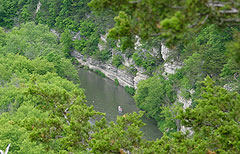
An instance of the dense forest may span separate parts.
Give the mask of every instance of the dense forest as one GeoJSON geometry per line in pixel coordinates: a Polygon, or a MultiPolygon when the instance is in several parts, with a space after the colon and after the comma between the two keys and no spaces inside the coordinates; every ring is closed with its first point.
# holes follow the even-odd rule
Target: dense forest
{"type": "Polygon", "coordinates": [[[240,154],[240,66],[240,13],[240,2],[236,0],[227,1],[223,0],[217,1],[204,0],[200,1],[192,0],[185,1],[181,0],[139,0],[135,1],[127,0],[0,0],[0,149],[4,151],[11,142],[9,154],[23,154],[58,153],[62,154],[79,153],[86,154],[91,153],[102,154],[106,153],[163,154],[187,153],[196,154],[204,153],[209,154],[240,154]],[[127,114],[117,117],[116,122],[108,122],[104,114],[94,110],[93,106],[87,106],[84,89],[79,88],[78,72],[74,64],[78,64],[71,54],[75,50],[85,57],[91,57],[98,61],[110,64],[133,75],[137,74],[140,67],[148,77],[139,83],[135,93],[132,87],[126,87],[127,91],[132,94],[137,106],[145,112],[127,114]],[[159,139],[152,141],[145,140],[140,129],[144,124],[140,119],[144,114],[155,119],[159,128],[164,135],[159,139]],[[159,57],[152,54],[153,48],[158,48],[164,44],[172,51],[165,61],[163,55],[159,57]],[[164,72],[165,62],[172,63],[177,62],[182,65],[171,74],[164,72]],[[191,100],[191,105],[186,108],[179,100],[179,96],[185,100],[191,100]],[[133,60],[133,64],[129,66],[124,66],[124,56],[133,60]],[[141,50],[136,48],[136,42],[140,42],[141,50]],[[94,125],[89,121],[93,119],[98,119],[94,125]],[[98,46],[105,46],[101,51],[98,46]],[[106,36],[106,40],[101,39],[106,36]]]}

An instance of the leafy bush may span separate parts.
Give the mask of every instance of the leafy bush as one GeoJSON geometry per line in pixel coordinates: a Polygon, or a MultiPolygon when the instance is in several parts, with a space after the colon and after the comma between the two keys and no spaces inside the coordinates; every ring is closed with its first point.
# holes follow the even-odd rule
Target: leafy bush
{"type": "Polygon", "coordinates": [[[135,89],[133,87],[125,86],[125,91],[131,95],[133,96],[135,93],[135,89]]]}
{"type": "Polygon", "coordinates": [[[138,71],[137,70],[134,66],[135,65],[131,65],[128,69],[128,72],[134,75],[136,75],[138,71]]]}
{"type": "Polygon", "coordinates": [[[141,58],[137,52],[135,52],[132,56],[132,57],[134,61],[137,66],[141,66],[143,62],[142,56],[141,58]]]}
{"type": "Polygon", "coordinates": [[[165,80],[165,78],[161,75],[157,75],[144,80],[140,81],[138,85],[137,91],[134,97],[136,103],[138,107],[146,111],[148,116],[149,116],[153,118],[158,122],[164,120],[162,111],[162,107],[166,106],[174,102],[176,94],[173,89],[173,88],[172,84],[170,80],[165,80]]]}
{"type": "Polygon", "coordinates": [[[114,81],[115,85],[117,85],[118,87],[119,83],[118,79],[115,79],[114,81]]]}
{"type": "Polygon", "coordinates": [[[96,73],[102,77],[106,77],[106,75],[102,72],[99,70],[95,70],[96,73]]]}
{"type": "Polygon", "coordinates": [[[111,52],[110,50],[103,50],[101,51],[97,50],[94,56],[94,58],[102,61],[106,61],[111,58],[112,53],[111,52]]]}
{"type": "Polygon", "coordinates": [[[122,63],[122,56],[120,55],[114,55],[112,61],[112,65],[116,67],[119,67],[122,63]]]}

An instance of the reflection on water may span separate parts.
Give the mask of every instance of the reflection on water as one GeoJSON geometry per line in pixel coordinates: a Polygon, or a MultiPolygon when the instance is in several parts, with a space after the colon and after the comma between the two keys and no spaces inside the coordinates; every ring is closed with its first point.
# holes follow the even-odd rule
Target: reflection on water
{"type": "MultiPolygon", "coordinates": [[[[136,106],[133,99],[129,94],[125,92],[124,88],[120,86],[116,86],[113,81],[110,80],[106,78],[103,78],[92,72],[83,69],[79,69],[79,76],[81,83],[81,88],[85,88],[85,93],[87,97],[87,104],[89,105],[93,105],[96,111],[98,111],[106,113],[106,116],[107,120],[115,121],[117,116],[121,115],[118,111],[118,106],[121,106],[123,109],[123,114],[126,113],[136,112],[140,110],[136,107],[136,106]]],[[[145,124],[146,122],[146,126],[143,127],[142,130],[145,133],[144,138],[149,139],[153,139],[160,138],[162,134],[161,133],[157,128],[157,126],[156,122],[152,119],[148,119],[145,117],[141,118],[145,124]]]]}

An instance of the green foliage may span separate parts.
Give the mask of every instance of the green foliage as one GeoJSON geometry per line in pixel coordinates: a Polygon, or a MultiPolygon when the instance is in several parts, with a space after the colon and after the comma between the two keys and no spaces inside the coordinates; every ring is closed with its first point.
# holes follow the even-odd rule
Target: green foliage
{"type": "Polygon", "coordinates": [[[181,0],[167,1],[150,0],[150,1],[145,0],[141,1],[119,1],[93,0],[88,4],[93,10],[100,11],[109,8],[118,13],[118,17],[115,18],[116,22],[115,26],[109,31],[112,33],[111,36],[119,39],[119,37],[129,37],[130,40],[133,40],[133,36],[136,34],[142,38],[148,38],[154,36],[158,36],[165,39],[167,44],[176,45],[180,41],[184,40],[184,34],[191,32],[195,32],[205,25],[211,23],[223,26],[236,24],[239,22],[236,20],[232,20],[238,18],[238,13],[226,13],[234,7],[240,8],[233,3],[226,4],[224,1],[218,2],[221,4],[216,6],[211,4],[208,0],[200,1],[196,1],[192,0],[186,1],[181,0]],[[208,7],[211,5],[213,7],[208,7]]]}
{"type": "Polygon", "coordinates": [[[114,19],[116,23],[114,28],[109,31],[109,35],[107,36],[114,38],[118,38],[122,36],[130,36],[130,19],[126,13],[124,12],[119,12],[119,13],[118,17],[114,17],[116,18],[114,19]]]}
{"type": "Polygon", "coordinates": [[[65,58],[63,53],[55,52],[50,52],[44,57],[46,59],[50,62],[54,63],[55,69],[56,69],[56,73],[60,76],[64,78],[78,82],[79,82],[78,72],[74,66],[73,65],[70,59],[67,59],[65,58]]]}
{"type": "Polygon", "coordinates": [[[79,40],[75,40],[75,48],[83,54],[90,55],[90,56],[94,54],[98,49],[99,38],[99,34],[97,32],[97,28],[95,23],[89,19],[88,20],[84,20],[82,23],[81,21],[79,29],[80,31],[80,36],[83,37],[79,40]]]}
{"type": "Polygon", "coordinates": [[[224,44],[227,39],[228,41],[228,37],[230,37],[224,33],[219,31],[216,26],[212,25],[211,25],[202,30],[200,34],[197,36],[196,41],[197,49],[198,49],[197,53],[199,53],[202,61],[204,61],[200,68],[202,68],[201,72],[205,72],[209,75],[214,76],[218,75],[221,71],[223,64],[227,63],[226,62],[226,58],[225,53],[226,53],[226,49],[224,44]]]}
{"type": "MultiPolygon", "coordinates": [[[[0,0],[0,19],[1,21],[0,26],[6,28],[10,28],[15,25],[19,25],[29,21],[33,21],[38,24],[45,24],[59,32],[64,32],[61,37],[62,50],[66,53],[67,57],[70,51],[74,48],[84,54],[91,55],[96,55],[97,59],[104,60],[102,61],[109,59],[110,56],[109,49],[105,49],[109,52],[103,52],[105,53],[98,52],[99,34],[106,33],[106,30],[113,26],[113,17],[114,13],[108,10],[104,11],[99,15],[92,13],[89,8],[87,4],[91,0],[79,0],[75,1],[65,0],[43,0],[39,1],[33,0],[23,0],[19,1],[15,0],[8,1],[4,0],[0,0]],[[80,31],[80,35],[81,39],[71,42],[69,31],[77,32],[80,31]],[[40,6],[39,8],[36,6],[40,6]]],[[[16,47],[12,50],[25,48],[27,46],[34,48],[31,45],[33,41],[25,40],[21,40],[26,46],[16,47]]],[[[28,54],[28,57],[33,57],[32,52],[28,54]]],[[[41,50],[46,49],[50,49],[43,46],[41,50]]],[[[37,50],[36,53],[40,53],[37,50]]]]}
{"type": "Polygon", "coordinates": [[[79,22],[80,21],[86,17],[86,15],[90,13],[90,11],[87,5],[88,1],[90,0],[72,1],[67,0],[62,0],[56,1],[58,0],[54,0],[46,1],[48,0],[43,0],[41,8],[36,15],[36,21],[39,23],[47,24],[51,27],[56,27],[61,30],[68,29],[72,31],[76,31],[78,30],[79,22]]]}
{"type": "Polygon", "coordinates": [[[99,70],[95,70],[96,73],[100,76],[104,78],[107,76],[102,72],[99,70]]]}
{"type": "MultiPolygon", "coordinates": [[[[60,113],[64,106],[58,105],[58,101],[64,101],[68,97],[74,97],[74,93],[80,97],[83,102],[85,98],[82,90],[77,91],[78,87],[71,82],[65,79],[58,77],[55,73],[55,69],[53,64],[44,59],[43,60],[39,59],[31,60],[19,55],[14,55],[10,54],[5,56],[1,55],[1,67],[9,71],[3,71],[1,77],[2,85],[0,88],[0,103],[1,113],[7,111],[11,113],[2,113],[0,120],[1,125],[0,128],[1,131],[0,135],[1,149],[6,149],[2,147],[7,143],[11,143],[11,152],[16,153],[39,153],[43,152],[52,153],[51,150],[46,150],[47,146],[40,142],[32,141],[32,134],[27,127],[28,125],[31,130],[35,127],[26,121],[37,119],[46,119],[50,117],[50,112],[54,112],[56,106],[58,106],[60,113]],[[36,97],[32,94],[37,91],[41,92],[41,97],[36,97]],[[54,99],[55,105],[51,104],[51,94],[54,99]],[[66,93],[70,93],[69,96],[65,97],[66,93]],[[53,107],[51,111],[51,106],[53,107]],[[31,150],[28,148],[31,147],[31,150]]],[[[43,137],[43,134],[38,134],[39,137],[43,137]]],[[[71,103],[70,99],[68,103],[71,103]]],[[[38,130],[37,126],[35,130],[38,130]]]]}
{"type": "Polygon", "coordinates": [[[0,106],[1,110],[0,125],[0,148],[5,150],[5,145],[11,143],[10,152],[15,153],[28,153],[32,154],[49,153],[51,154],[60,152],[65,153],[73,152],[76,153],[90,153],[86,150],[90,148],[93,153],[102,153],[98,151],[113,151],[118,152],[123,149],[132,151],[143,143],[142,137],[143,133],[139,129],[144,125],[140,119],[143,114],[138,115],[135,113],[119,117],[116,124],[114,123],[107,124],[105,118],[95,123],[95,125],[90,124],[89,120],[103,114],[94,111],[92,105],[90,108],[85,104],[86,98],[83,90],[69,81],[58,76],[55,72],[54,64],[43,59],[38,59],[30,60],[22,56],[9,54],[5,56],[2,55],[0,59],[2,66],[0,67],[9,70],[1,72],[1,80],[6,81],[0,88],[0,106]],[[106,141],[114,145],[109,148],[105,145],[106,141]]]}
{"type": "Polygon", "coordinates": [[[119,12],[119,13],[118,17],[115,17],[114,19],[116,23],[115,22],[115,27],[110,30],[108,36],[109,37],[116,39],[121,38],[121,50],[125,50],[128,47],[134,47],[133,44],[132,40],[129,38],[131,38],[130,19],[126,13],[124,12],[119,12]]]}
{"type": "Polygon", "coordinates": [[[114,55],[112,59],[112,65],[116,67],[119,67],[122,63],[122,61],[123,59],[121,55],[114,55]]]}
{"type": "Polygon", "coordinates": [[[186,27],[185,26],[186,23],[182,22],[185,20],[185,16],[182,12],[178,11],[179,12],[175,12],[170,18],[166,18],[162,20],[158,26],[161,27],[158,29],[164,29],[162,34],[162,37],[166,38],[167,43],[174,44],[175,42],[173,41],[178,40],[184,39],[183,34],[182,34],[186,27]],[[177,34],[179,35],[176,35],[177,34]]]}
{"type": "Polygon", "coordinates": [[[240,106],[239,103],[240,99],[239,94],[230,92],[220,87],[214,86],[214,82],[208,76],[204,82],[204,87],[202,88],[201,97],[197,102],[198,102],[197,106],[194,109],[188,108],[180,113],[179,117],[182,121],[184,126],[192,127],[194,134],[194,138],[195,142],[201,142],[205,151],[212,150],[218,153],[239,153],[239,137],[238,133],[239,129],[237,129],[239,126],[239,116],[240,116],[238,111],[240,106]]]}
{"type": "Polygon", "coordinates": [[[118,79],[115,79],[114,81],[115,85],[117,85],[118,87],[119,83],[118,79]]]}
{"type": "Polygon", "coordinates": [[[74,146],[80,141],[88,142],[89,136],[89,132],[93,131],[94,127],[89,123],[90,117],[94,118],[95,115],[102,115],[99,113],[94,111],[92,107],[88,107],[84,103],[86,98],[82,89],[79,89],[78,85],[74,85],[72,82],[62,78],[56,74],[56,70],[53,63],[49,62],[45,59],[38,58],[31,60],[19,55],[7,54],[5,56],[1,54],[1,69],[0,106],[1,117],[0,120],[0,141],[1,143],[0,148],[4,149],[5,144],[11,143],[10,151],[13,153],[56,153],[59,151],[66,152],[70,150],[75,152],[86,151],[86,144],[82,144],[81,146],[74,146]]]}
{"type": "MultiPolygon", "coordinates": [[[[65,58],[65,53],[64,53],[70,45],[66,37],[62,40],[61,46],[60,46],[57,42],[56,36],[50,32],[48,27],[40,24],[36,25],[31,22],[30,23],[22,24],[19,28],[15,27],[10,32],[6,33],[3,32],[3,34],[6,38],[0,52],[4,54],[9,53],[19,54],[25,56],[30,59],[41,59],[46,59],[43,64],[39,63],[39,67],[43,65],[48,62],[52,62],[56,70],[56,73],[62,77],[72,80],[78,81],[78,75],[77,71],[72,64],[70,60],[65,58]],[[66,46],[62,48],[65,51],[61,51],[61,47],[62,46],[66,46]]],[[[37,66],[32,66],[33,68],[37,66]]],[[[49,70],[45,70],[45,72],[47,71],[49,70]]],[[[30,68],[28,69],[34,69],[30,68]]],[[[69,37],[68,40],[69,42],[69,37]]]]}
{"type": "Polygon", "coordinates": [[[6,41],[6,33],[5,33],[3,28],[1,26],[0,28],[0,47],[5,45],[6,41]]]}
{"type": "Polygon", "coordinates": [[[177,131],[177,121],[176,116],[178,115],[178,111],[180,107],[179,104],[174,104],[170,106],[164,106],[161,108],[162,112],[161,110],[161,115],[163,120],[162,120],[158,122],[158,126],[161,132],[166,132],[166,134],[170,135],[172,133],[177,131]]]}
{"type": "Polygon", "coordinates": [[[126,92],[133,96],[134,96],[135,92],[135,89],[132,87],[126,86],[124,87],[126,92]]]}
{"type": "Polygon", "coordinates": [[[1,14],[0,18],[1,22],[0,21],[0,26],[9,28],[12,27],[14,22],[13,19],[15,17],[17,10],[17,1],[13,0],[9,1],[5,0],[1,0],[0,3],[0,16],[1,14]]]}
{"type": "Polygon", "coordinates": [[[100,50],[102,51],[99,50],[98,49],[93,57],[101,61],[106,61],[111,58],[112,54],[110,50],[100,50]]]}
{"type": "Polygon", "coordinates": [[[143,58],[138,54],[140,53],[135,52],[132,56],[132,57],[134,61],[137,66],[141,66],[143,62],[143,58]]]}
{"type": "Polygon", "coordinates": [[[234,41],[233,41],[229,43],[228,43],[227,47],[228,47],[230,58],[231,56],[233,60],[234,59],[239,66],[240,62],[240,44],[239,46],[240,38],[240,32],[238,31],[234,31],[234,41]]]}
{"type": "Polygon", "coordinates": [[[34,21],[37,23],[46,24],[51,27],[55,27],[61,30],[68,29],[72,31],[77,31],[79,26],[79,21],[85,18],[89,13],[90,15],[90,10],[87,4],[90,0],[79,0],[75,1],[63,0],[40,0],[41,4],[40,8],[37,13],[36,10],[39,1],[33,0],[20,0],[22,1],[14,0],[9,1],[7,0],[0,0],[0,19],[1,21],[0,26],[10,28],[15,25],[18,24],[29,21],[34,21]]]}
{"type": "Polygon", "coordinates": [[[134,75],[138,74],[137,73],[137,70],[134,65],[130,65],[129,69],[128,67],[128,72],[134,75]]]}
{"type": "Polygon", "coordinates": [[[240,148],[239,147],[239,105],[240,98],[239,94],[230,92],[220,87],[214,85],[213,80],[207,77],[202,86],[201,96],[196,107],[194,108],[188,108],[184,111],[183,109],[179,111],[177,117],[181,120],[183,125],[186,126],[191,127],[194,132],[191,136],[187,133],[178,132],[171,134],[171,137],[169,137],[165,134],[162,138],[152,142],[148,146],[146,145],[139,148],[136,153],[162,153],[166,154],[171,153],[182,153],[180,154],[189,153],[224,153],[229,154],[233,153],[235,154],[239,153],[240,148]]]}
{"type": "Polygon", "coordinates": [[[87,18],[81,21],[79,26],[78,28],[80,33],[79,34],[80,39],[78,41],[78,39],[74,41],[74,48],[83,54],[86,55],[92,56],[99,60],[105,61],[109,59],[111,57],[111,53],[112,47],[115,41],[111,39],[107,39],[107,43],[104,43],[104,47],[102,51],[99,51],[98,44],[101,43],[100,38],[100,34],[105,34],[108,28],[112,27],[113,20],[112,22],[112,12],[106,11],[105,11],[101,13],[103,14],[97,15],[91,12],[91,15],[87,18]]]}
{"type": "Polygon", "coordinates": [[[17,53],[25,56],[31,59],[32,59],[36,58],[40,56],[44,56],[50,52],[53,51],[60,49],[57,45],[57,38],[54,34],[50,32],[48,26],[43,25],[41,24],[35,25],[35,24],[31,22],[29,23],[23,24],[19,27],[18,28],[16,27],[11,30],[11,32],[7,33],[6,44],[2,50],[6,53],[17,53]]]}
{"type": "Polygon", "coordinates": [[[136,93],[134,97],[137,106],[147,112],[147,115],[153,118],[159,123],[161,123],[159,122],[165,119],[163,118],[162,117],[162,108],[166,106],[169,106],[174,102],[175,94],[170,80],[165,80],[163,76],[159,75],[157,75],[144,80],[139,82],[138,87],[136,93]]]}
{"type": "MultiPolygon", "coordinates": [[[[183,67],[176,71],[182,76],[175,80],[182,93],[185,98],[191,97],[188,90],[196,89],[197,82],[203,80],[207,75],[211,76],[215,80],[219,80],[220,76],[224,76],[222,72],[224,67],[226,68],[227,64],[229,60],[226,55],[227,51],[224,43],[231,41],[231,36],[232,30],[226,29],[223,31],[219,30],[215,25],[211,25],[206,27],[199,33],[189,36],[189,42],[185,43],[180,56],[184,63],[183,67]]],[[[233,66],[228,66],[229,67],[235,67],[233,66]]]]}
{"type": "Polygon", "coordinates": [[[139,52],[135,52],[132,56],[133,59],[136,65],[139,66],[143,67],[146,71],[147,74],[152,75],[152,73],[156,68],[159,64],[158,60],[159,62],[159,59],[158,58],[151,55],[150,53],[142,51],[137,51],[139,52]]]}
{"type": "Polygon", "coordinates": [[[63,53],[65,53],[66,57],[70,57],[71,52],[73,47],[73,43],[71,34],[69,30],[65,30],[61,35],[60,41],[61,43],[63,53]]]}
{"type": "Polygon", "coordinates": [[[239,79],[240,81],[239,75],[240,71],[239,66],[234,60],[230,59],[227,64],[225,64],[222,70],[222,73],[220,74],[221,78],[221,84],[226,86],[229,87],[228,90],[239,92],[240,88],[239,79]]]}
{"type": "MultiPolygon", "coordinates": [[[[209,77],[200,85],[204,87],[200,90],[198,81],[202,80],[208,75],[219,84],[230,86],[231,90],[239,92],[239,32],[226,28],[227,24],[230,28],[238,17],[238,13],[223,13],[233,8],[240,9],[236,2],[228,3],[221,0],[217,8],[208,1],[198,1],[194,0],[182,1],[159,1],[155,0],[123,1],[92,0],[89,5],[97,10],[103,11],[101,15],[91,13],[87,5],[89,0],[74,1],[66,0],[41,0],[42,5],[39,11],[35,13],[36,7],[39,1],[33,0],[0,0],[0,25],[6,29],[0,29],[0,149],[5,149],[7,145],[11,143],[10,153],[94,153],[122,153],[126,151],[133,153],[211,153],[240,154],[239,109],[240,97],[238,93],[230,92],[220,87],[214,86],[214,82],[209,77]],[[151,55],[144,39],[158,35],[157,40],[164,38],[167,45],[171,44],[176,50],[176,59],[180,58],[183,62],[183,67],[173,75],[169,75],[167,81],[162,75],[156,75],[139,83],[137,91],[134,97],[138,106],[147,112],[147,115],[157,120],[160,130],[171,137],[164,135],[161,139],[154,141],[144,141],[140,127],[144,125],[139,119],[143,113],[139,115],[135,113],[118,117],[116,123],[107,123],[105,118],[101,118],[93,125],[88,121],[102,114],[85,105],[86,98],[82,89],[67,79],[76,81],[78,77],[77,71],[65,56],[69,56],[70,50],[77,49],[83,54],[92,56],[105,62],[111,57],[116,41],[108,38],[103,50],[98,50],[100,34],[105,34],[108,28],[112,28],[108,36],[120,40],[120,48],[127,57],[132,57],[136,65],[144,68],[147,74],[151,74],[162,61],[151,55]],[[186,98],[191,98],[195,105],[185,110],[179,109],[175,102],[177,89],[186,98]],[[194,134],[190,135],[179,132],[171,134],[177,129],[175,124],[181,120],[182,125],[193,128],[194,134]],[[143,39],[142,45],[145,50],[136,52],[132,50],[136,34],[143,39]],[[59,43],[57,37],[49,31],[49,26],[63,32],[59,43]],[[80,39],[72,41],[71,31],[80,31],[80,39]],[[119,15],[115,19],[116,24],[114,28],[112,17],[117,14],[119,15]],[[30,23],[20,24],[21,22],[34,21],[39,24],[30,23]],[[20,27],[9,30],[13,25],[20,25],[20,27]],[[196,93],[190,94],[189,89],[194,89],[196,93]],[[226,56],[229,50],[230,58],[226,56]],[[212,22],[216,25],[208,25],[212,22]]],[[[119,55],[113,57],[112,64],[117,67],[121,66],[123,58],[119,55]]],[[[130,87],[124,87],[129,93],[134,94],[134,89],[130,87]]],[[[128,71],[136,73],[135,67],[130,67],[128,71]]],[[[101,71],[95,70],[100,76],[105,76],[101,71]]]]}
{"type": "MultiPolygon", "coordinates": [[[[29,118],[36,118],[34,117],[42,118],[47,116],[48,115],[41,112],[41,111],[37,109],[32,105],[26,103],[19,108],[15,114],[13,114],[5,113],[1,115],[0,122],[1,126],[0,127],[1,132],[0,135],[0,140],[1,142],[0,149],[6,149],[6,144],[7,146],[10,142],[11,144],[10,149],[10,153],[14,153],[19,154],[21,153],[38,154],[42,153],[47,152],[44,145],[43,144],[39,144],[35,142],[32,142],[30,138],[30,133],[23,127],[20,125],[24,124],[23,120],[29,118]]],[[[51,151],[48,152],[51,153],[51,151]]]]}
{"type": "Polygon", "coordinates": [[[132,151],[140,147],[143,143],[142,137],[143,133],[140,131],[140,127],[144,125],[140,119],[143,115],[143,111],[142,113],[141,111],[139,115],[135,113],[130,114],[126,114],[123,116],[118,116],[116,122],[116,123],[111,122],[108,126],[106,123],[106,119],[103,119],[95,124],[101,126],[96,133],[93,134],[93,138],[90,142],[91,152],[94,153],[98,154],[105,153],[119,153],[123,152],[123,150],[127,151],[127,150],[131,152],[132,151]]]}

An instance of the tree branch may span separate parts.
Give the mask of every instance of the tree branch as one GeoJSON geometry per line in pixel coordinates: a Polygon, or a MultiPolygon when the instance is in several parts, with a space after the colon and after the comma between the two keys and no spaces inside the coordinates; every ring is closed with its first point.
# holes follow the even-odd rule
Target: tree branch
{"type": "Polygon", "coordinates": [[[230,9],[232,10],[220,10],[219,12],[223,14],[229,13],[230,14],[234,14],[240,12],[235,8],[230,9]]]}
{"type": "Polygon", "coordinates": [[[240,18],[234,18],[222,19],[221,17],[221,24],[224,22],[240,22],[240,18]]]}
{"type": "Polygon", "coordinates": [[[157,34],[152,34],[149,36],[153,37],[161,35],[161,33],[155,33],[157,34]]]}
{"type": "Polygon", "coordinates": [[[133,4],[140,3],[142,0],[137,0],[139,1],[131,1],[128,3],[133,4]]]}
{"type": "Polygon", "coordinates": [[[210,1],[207,5],[211,7],[223,7],[228,4],[233,4],[230,2],[214,2],[210,1]]]}
{"type": "Polygon", "coordinates": [[[240,6],[240,3],[233,0],[229,0],[235,5],[240,6]]]}
{"type": "Polygon", "coordinates": [[[199,23],[200,19],[196,19],[198,20],[196,21],[191,25],[188,26],[188,28],[193,28],[194,27],[199,23]]]}
{"type": "Polygon", "coordinates": [[[209,16],[209,14],[207,14],[204,19],[201,23],[202,25],[205,24],[205,23],[209,16]]]}

